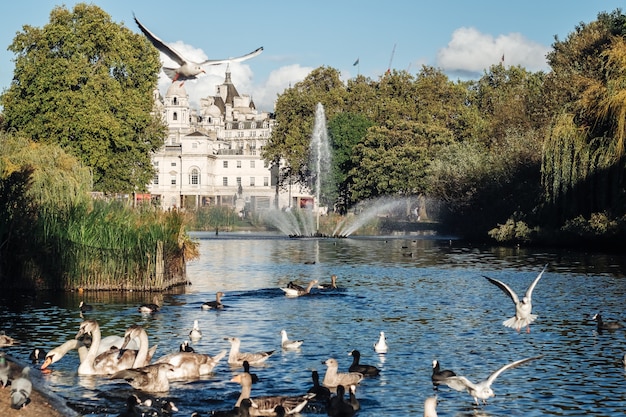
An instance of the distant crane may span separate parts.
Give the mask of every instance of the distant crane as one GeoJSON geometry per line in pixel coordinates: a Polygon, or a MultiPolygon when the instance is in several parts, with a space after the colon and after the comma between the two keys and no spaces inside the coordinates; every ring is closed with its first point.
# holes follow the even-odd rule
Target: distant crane
{"type": "Polygon", "coordinates": [[[394,44],[391,54],[387,71],[387,73],[388,75],[391,71],[391,67],[395,52],[396,46],[396,44],[394,44]]]}

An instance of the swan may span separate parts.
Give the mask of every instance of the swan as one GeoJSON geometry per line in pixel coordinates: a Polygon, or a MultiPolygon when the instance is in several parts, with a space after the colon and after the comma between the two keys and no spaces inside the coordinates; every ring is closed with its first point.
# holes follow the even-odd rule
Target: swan
{"type": "Polygon", "coordinates": [[[204,310],[217,309],[221,309],[225,306],[221,303],[221,299],[224,295],[224,293],[220,291],[216,293],[216,300],[214,301],[209,301],[202,304],[201,307],[204,310]]]}
{"type": "Polygon", "coordinates": [[[286,293],[284,294],[289,297],[296,297],[300,296],[309,295],[311,290],[318,282],[318,280],[312,280],[305,289],[292,283],[286,287],[281,288],[282,291],[286,293]]]}
{"type": "Polygon", "coordinates": [[[488,398],[495,396],[491,386],[497,377],[503,372],[508,369],[514,368],[527,362],[541,358],[542,355],[519,360],[503,366],[494,372],[485,380],[475,383],[472,382],[464,376],[454,376],[447,378],[443,381],[444,384],[457,391],[467,391],[474,399],[477,405],[479,405],[479,400],[482,400],[483,404],[486,404],[488,398]]]}
{"type": "Polygon", "coordinates": [[[138,307],[138,311],[142,313],[154,313],[159,311],[160,309],[159,301],[157,295],[154,295],[153,299],[153,303],[147,303],[143,304],[138,307]]]}
{"type": "Polygon", "coordinates": [[[379,339],[374,345],[375,352],[380,353],[387,353],[388,351],[388,346],[386,342],[386,338],[384,333],[382,330],[380,333],[379,339]]]}
{"type": "Polygon", "coordinates": [[[439,361],[435,359],[432,364],[432,374],[431,378],[433,385],[436,389],[438,385],[442,384],[442,381],[449,377],[456,376],[454,372],[450,370],[440,370],[440,366],[439,361]]]}
{"type": "Polygon", "coordinates": [[[31,402],[30,397],[32,389],[32,383],[29,376],[30,368],[28,367],[24,367],[21,372],[20,376],[12,381],[11,386],[11,408],[18,410],[26,406],[31,402]]]}
{"type": "Polygon", "coordinates": [[[110,379],[123,379],[127,382],[134,388],[142,391],[153,392],[165,392],[169,391],[169,382],[168,375],[175,371],[175,367],[168,363],[159,363],[141,367],[122,370],[114,374],[110,379]]]}
{"type": "Polygon", "coordinates": [[[190,339],[193,341],[197,341],[202,337],[202,333],[199,327],[198,320],[194,320],[193,328],[192,329],[189,334],[190,339]]]}
{"type": "MultiPolygon", "coordinates": [[[[46,369],[47,367],[63,358],[69,351],[77,349],[80,362],[84,361],[88,351],[88,349],[81,340],[71,339],[56,347],[48,351],[43,362],[40,369],[46,369]]],[[[124,342],[124,338],[112,335],[102,338],[97,351],[98,355],[107,351],[113,348],[119,348],[124,342]]],[[[137,339],[132,339],[126,347],[133,350],[138,350],[139,344],[137,339]]],[[[150,356],[155,352],[152,350],[150,356]]]]}
{"type": "Polygon", "coordinates": [[[294,350],[299,348],[303,344],[303,340],[289,340],[287,334],[286,330],[281,330],[281,346],[283,349],[290,350],[294,350]]]}
{"type": "Polygon", "coordinates": [[[322,363],[327,365],[327,370],[321,384],[329,388],[333,388],[342,385],[345,387],[354,384],[358,384],[363,378],[363,374],[357,372],[353,372],[343,373],[338,372],[338,363],[335,358],[330,358],[322,363]]]}
{"type": "MultiPolygon", "coordinates": [[[[91,334],[92,338],[92,343],[85,358],[80,364],[78,370],[78,375],[110,375],[120,370],[147,365],[149,352],[148,351],[147,335],[141,326],[131,326],[126,332],[124,342],[120,349],[111,349],[103,353],[98,355],[98,349],[101,339],[101,333],[97,321],[93,320],[86,320],[81,323],[78,333],[75,338],[78,339],[85,334],[91,334]],[[134,336],[130,338],[129,334],[139,335],[140,339],[139,347],[139,351],[133,350],[124,350],[126,346],[134,336]],[[140,358],[140,362],[135,360],[140,358]]],[[[155,345],[152,349],[156,349],[155,345]]]]}
{"type": "Polygon", "coordinates": [[[167,372],[167,376],[170,381],[175,380],[183,380],[193,378],[197,378],[201,376],[210,374],[221,359],[226,356],[226,350],[223,350],[213,357],[206,354],[191,352],[177,352],[166,355],[160,358],[154,362],[155,364],[166,363],[173,365],[174,369],[167,372]]]}
{"type": "Polygon", "coordinates": [[[380,374],[380,369],[372,365],[360,364],[360,353],[358,350],[354,350],[349,353],[349,355],[353,356],[353,361],[349,368],[349,372],[357,372],[362,374],[365,376],[376,376],[380,374]]]}
{"type": "Polygon", "coordinates": [[[314,394],[306,394],[303,396],[273,396],[251,397],[251,389],[252,383],[250,375],[246,373],[242,373],[234,376],[230,381],[240,383],[241,387],[241,393],[234,407],[239,407],[244,399],[249,398],[252,403],[252,408],[250,408],[250,416],[277,416],[275,409],[277,406],[281,406],[285,409],[285,414],[289,415],[299,413],[306,405],[310,399],[314,397],[314,394]]]}
{"type": "Polygon", "coordinates": [[[532,309],[532,292],[544,273],[548,265],[546,264],[543,269],[538,275],[528,288],[522,300],[520,300],[517,294],[507,285],[501,281],[484,276],[487,280],[502,290],[512,300],[515,305],[516,312],[514,316],[506,320],[502,323],[504,326],[516,329],[519,333],[522,327],[526,326],[526,332],[530,333],[530,324],[536,320],[537,315],[531,313],[532,309]]]}
{"type": "Polygon", "coordinates": [[[248,361],[249,365],[257,365],[266,361],[274,352],[274,351],[257,352],[253,353],[244,353],[240,352],[240,339],[235,337],[226,337],[225,340],[228,340],[231,344],[228,360],[229,365],[238,366],[242,366],[244,361],[248,361]]]}

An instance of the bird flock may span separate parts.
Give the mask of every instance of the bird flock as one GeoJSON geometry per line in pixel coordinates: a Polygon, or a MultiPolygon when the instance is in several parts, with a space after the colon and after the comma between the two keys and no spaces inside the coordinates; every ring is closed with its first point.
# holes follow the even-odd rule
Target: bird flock
{"type": "MultiPolygon", "coordinates": [[[[124,405],[125,410],[118,416],[171,415],[178,410],[172,401],[164,400],[162,394],[170,393],[172,381],[191,381],[205,375],[213,375],[216,367],[224,357],[231,369],[243,369],[228,381],[240,384],[240,394],[231,409],[213,411],[209,415],[222,416],[279,416],[308,412],[323,413],[335,417],[353,416],[361,410],[361,402],[357,396],[357,387],[366,378],[377,378],[384,373],[384,369],[361,363],[361,351],[355,349],[347,353],[353,359],[348,369],[341,369],[337,358],[329,357],[320,362],[327,367],[322,379],[316,369],[311,372],[312,387],[301,395],[254,395],[253,384],[263,384],[263,378],[250,371],[250,367],[263,366],[277,350],[243,351],[240,337],[231,336],[223,338],[230,343],[230,351],[225,350],[212,354],[196,352],[190,344],[201,339],[203,335],[199,321],[194,319],[188,340],[184,340],[177,351],[155,358],[157,345],[150,345],[147,331],[141,325],[130,325],[122,336],[114,335],[103,337],[97,320],[90,318],[85,319],[83,313],[98,313],[94,307],[81,302],[78,309],[83,320],[77,330],[75,337],[47,351],[39,347],[33,349],[28,357],[32,364],[41,364],[41,370],[49,372],[49,367],[60,360],[70,351],[77,350],[80,360],[76,373],[80,376],[97,376],[129,385],[134,391],[130,391],[124,405]]],[[[469,394],[476,407],[484,406],[490,398],[496,397],[493,386],[497,378],[507,371],[540,359],[544,356],[539,354],[503,364],[483,379],[474,380],[442,367],[438,360],[433,360],[431,380],[435,393],[442,387],[469,394]]],[[[520,332],[524,328],[530,333],[530,326],[538,317],[532,313],[532,293],[547,269],[547,264],[530,285],[521,299],[508,285],[499,280],[483,276],[506,294],[513,302],[516,314],[501,324],[520,332]]],[[[17,410],[29,404],[32,385],[29,377],[30,367],[25,366],[19,374],[11,375],[5,353],[0,350],[0,382],[3,388],[10,385],[11,406],[17,410]]],[[[324,292],[338,290],[334,274],[330,285],[318,285],[317,279],[310,281],[306,287],[290,282],[286,287],[279,287],[288,298],[310,296],[313,289],[324,292]]],[[[298,351],[307,345],[305,339],[290,339],[285,328],[280,333],[280,348],[284,351],[298,351]]],[[[383,357],[390,350],[385,332],[381,331],[369,348],[383,357]]],[[[592,318],[597,324],[598,331],[624,328],[620,322],[603,320],[598,312],[592,318]]],[[[437,395],[424,399],[424,417],[437,417],[437,395]]],[[[136,310],[143,314],[157,314],[162,308],[156,296],[151,303],[139,305],[136,310]]],[[[215,301],[204,302],[200,308],[204,310],[225,310],[222,300],[224,292],[217,292],[215,301]]],[[[0,331],[0,348],[16,345],[16,340],[0,331]]],[[[621,359],[626,367],[626,355],[621,359]]],[[[193,416],[203,416],[198,411],[193,416]]]]}

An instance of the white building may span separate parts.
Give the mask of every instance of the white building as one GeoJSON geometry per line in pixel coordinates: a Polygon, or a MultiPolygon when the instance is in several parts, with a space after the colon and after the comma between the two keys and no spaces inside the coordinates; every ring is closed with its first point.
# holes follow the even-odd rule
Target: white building
{"type": "Polygon", "coordinates": [[[227,69],[224,83],[217,86],[217,94],[201,100],[200,109],[196,110],[190,108],[188,95],[184,86],[177,82],[172,83],[164,99],[155,91],[155,111],[159,113],[169,128],[169,132],[163,147],[153,155],[152,160],[157,173],[152,183],[148,187],[153,201],[157,201],[163,209],[183,207],[189,209],[212,205],[230,206],[240,210],[258,210],[271,208],[302,207],[312,204],[312,197],[308,191],[296,186],[291,187],[276,194],[276,170],[272,171],[261,157],[261,151],[271,134],[274,120],[269,113],[257,111],[250,95],[239,95],[232,82],[229,70],[227,69]]]}

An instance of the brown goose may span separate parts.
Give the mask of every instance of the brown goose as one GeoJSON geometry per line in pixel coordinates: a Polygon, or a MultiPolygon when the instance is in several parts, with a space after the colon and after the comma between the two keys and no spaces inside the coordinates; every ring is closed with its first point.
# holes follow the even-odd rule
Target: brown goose
{"type": "Polygon", "coordinates": [[[242,401],[248,397],[252,403],[250,410],[250,416],[277,416],[276,407],[279,406],[283,407],[286,415],[299,413],[306,405],[310,399],[314,397],[314,394],[306,394],[303,396],[271,396],[251,397],[251,391],[252,381],[250,375],[246,373],[235,375],[231,381],[240,383],[241,387],[241,393],[234,407],[239,407],[242,401]]]}

